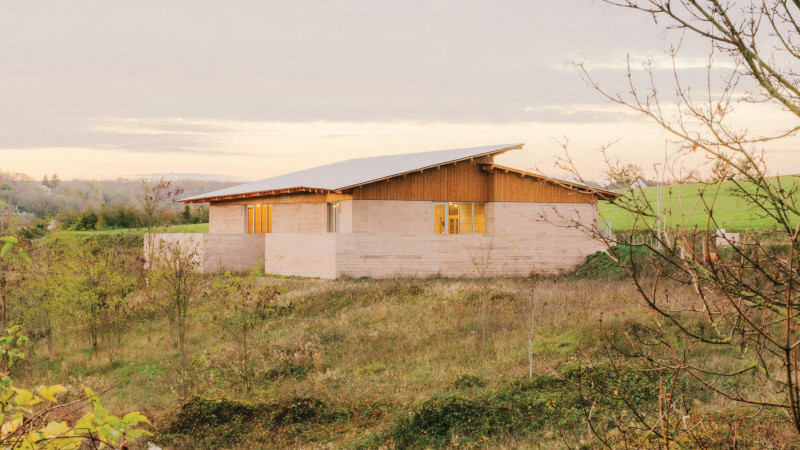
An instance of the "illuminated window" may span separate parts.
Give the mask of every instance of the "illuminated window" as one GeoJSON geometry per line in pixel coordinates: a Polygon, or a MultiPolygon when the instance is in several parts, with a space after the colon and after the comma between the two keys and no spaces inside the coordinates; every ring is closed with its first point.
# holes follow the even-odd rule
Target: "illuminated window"
{"type": "Polygon", "coordinates": [[[479,234],[486,234],[486,203],[474,203],[474,233],[479,234]]]}
{"type": "Polygon", "coordinates": [[[438,203],[434,205],[434,234],[446,234],[446,211],[447,205],[438,203]]]}
{"type": "Polygon", "coordinates": [[[261,234],[272,233],[272,205],[247,205],[247,222],[246,226],[248,234],[261,234]]]}
{"type": "Polygon", "coordinates": [[[327,205],[327,216],[328,232],[339,232],[339,227],[341,204],[340,202],[329,202],[327,205]]]}
{"type": "Polygon", "coordinates": [[[435,234],[485,234],[486,230],[485,224],[486,220],[486,203],[462,202],[438,202],[433,204],[434,221],[433,230],[435,234]]]}

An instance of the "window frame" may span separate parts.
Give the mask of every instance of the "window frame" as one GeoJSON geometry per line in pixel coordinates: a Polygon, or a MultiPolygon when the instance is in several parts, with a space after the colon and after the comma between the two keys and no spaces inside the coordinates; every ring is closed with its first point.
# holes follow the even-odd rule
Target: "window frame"
{"type": "Polygon", "coordinates": [[[244,219],[244,230],[245,234],[269,234],[273,232],[273,204],[250,204],[244,205],[245,209],[244,219]]]}
{"type": "Polygon", "coordinates": [[[339,233],[340,227],[341,205],[341,201],[337,201],[333,202],[327,202],[327,233],[339,233]]]}
{"type": "Polygon", "coordinates": [[[443,235],[458,234],[477,234],[486,235],[486,226],[488,206],[488,202],[443,202],[437,201],[432,203],[432,228],[433,234],[443,235]],[[450,233],[450,204],[458,204],[458,233],[450,233]],[[437,233],[436,214],[436,205],[444,207],[444,225],[442,233],[437,233]],[[478,205],[483,205],[483,220],[482,232],[475,231],[480,228],[476,226],[476,217],[478,210],[478,205]],[[471,222],[465,222],[462,217],[462,213],[464,210],[463,204],[470,204],[472,208],[466,208],[471,210],[471,222]],[[470,223],[471,233],[463,233],[463,224],[470,223]]]}

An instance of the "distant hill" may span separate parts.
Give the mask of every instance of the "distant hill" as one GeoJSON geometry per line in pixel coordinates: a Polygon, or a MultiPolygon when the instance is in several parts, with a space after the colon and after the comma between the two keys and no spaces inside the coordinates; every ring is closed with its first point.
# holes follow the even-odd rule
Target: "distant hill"
{"type": "MultiPolygon", "coordinates": [[[[705,228],[708,216],[707,212],[713,200],[713,214],[720,227],[728,230],[741,231],[746,229],[757,230],[765,230],[774,228],[774,222],[761,216],[756,209],[748,208],[748,203],[733,194],[734,182],[726,181],[721,183],[713,184],[696,183],[679,185],[662,185],[661,190],[662,207],[666,211],[664,221],[669,226],[681,224],[685,226],[705,228]]],[[[599,206],[601,221],[610,222],[613,230],[626,231],[633,227],[634,221],[630,213],[607,202],[600,202],[599,206]]],[[[800,182],[800,175],[780,176],[780,183],[785,187],[797,187],[800,182]]],[[[657,198],[657,187],[649,187],[635,192],[642,192],[655,208],[657,198]]],[[[630,195],[630,191],[618,190],[625,195],[630,195]]],[[[778,182],[778,178],[773,178],[771,182],[778,182]]]]}

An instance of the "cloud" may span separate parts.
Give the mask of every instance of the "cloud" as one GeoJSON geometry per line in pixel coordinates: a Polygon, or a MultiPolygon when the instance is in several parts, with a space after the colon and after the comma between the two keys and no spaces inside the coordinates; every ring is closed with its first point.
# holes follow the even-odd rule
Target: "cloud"
{"type": "Polygon", "coordinates": [[[603,104],[576,103],[572,104],[535,106],[528,106],[524,108],[526,114],[526,118],[530,121],[545,123],[588,123],[621,122],[634,119],[639,115],[630,110],[621,106],[609,103],[603,104]]]}
{"type": "Polygon", "coordinates": [[[224,155],[241,154],[234,149],[220,147],[220,137],[231,130],[218,121],[190,121],[178,118],[149,118],[145,119],[129,118],[100,118],[98,119],[63,119],[48,121],[29,121],[21,120],[11,121],[11,125],[0,129],[0,149],[77,148],[100,149],[114,151],[135,151],[143,153],[180,153],[214,155],[224,155]]]}
{"type": "Polygon", "coordinates": [[[179,180],[202,180],[213,181],[236,182],[240,182],[242,183],[248,181],[240,177],[209,173],[147,173],[145,174],[137,174],[136,178],[152,179],[179,180]]]}
{"type": "Polygon", "coordinates": [[[710,65],[715,70],[734,70],[737,66],[734,61],[727,58],[717,57],[709,60],[708,56],[685,56],[678,54],[674,58],[664,53],[655,56],[647,54],[619,54],[610,58],[599,58],[595,56],[590,57],[573,52],[572,63],[558,63],[553,66],[562,71],[576,71],[579,62],[589,71],[611,71],[623,74],[629,67],[633,71],[642,71],[649,69],[656,71],[669,71],[706,70],[710,65]]]}

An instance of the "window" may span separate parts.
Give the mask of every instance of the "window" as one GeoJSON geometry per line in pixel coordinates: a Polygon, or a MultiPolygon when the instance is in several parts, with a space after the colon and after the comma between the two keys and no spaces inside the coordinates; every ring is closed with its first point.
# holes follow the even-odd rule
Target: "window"
{"type": "Polygon", "coordinates": [[[446,225],[445,221],[447,204],[438,204],[434,204],[434,234],[446,234],[446,225]]]}
{"type": "Polygon", "coordinates": [[[248,234],[261,234],[272,233],[272,205],[247,205],[247,219],[246,228],[248,234]]]}
{"type": "Polygon", "coordinates": [[[327,218],[328,232],[339,232],[339,227],[341,204],[340,202],[329,202],[327,205],[327,218]]]}
{"type": "Polygon", "coordinates": [[[433,204],[434,220],[433,230],[435,234],[485,234],[486,210],[486,203],[462,202],[438,202],[433,204]]]}

